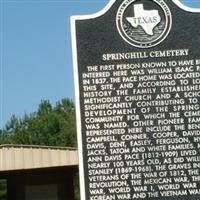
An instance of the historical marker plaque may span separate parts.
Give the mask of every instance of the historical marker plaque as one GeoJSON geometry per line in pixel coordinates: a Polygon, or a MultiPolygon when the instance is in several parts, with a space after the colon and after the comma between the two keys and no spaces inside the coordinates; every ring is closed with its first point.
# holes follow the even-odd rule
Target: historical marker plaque
{"type": "Polygon", "coordinates": [[[190,200],[200,200],[200,194],[200,14],[200,10],[187,8],[177,0],[112,0],[102,12],[94,15],[72,17],[72,32],[77,112],[81,186],[81,196],[83,200],[121,200],[144,199],[175,200],[179,199],[190,200]]]}

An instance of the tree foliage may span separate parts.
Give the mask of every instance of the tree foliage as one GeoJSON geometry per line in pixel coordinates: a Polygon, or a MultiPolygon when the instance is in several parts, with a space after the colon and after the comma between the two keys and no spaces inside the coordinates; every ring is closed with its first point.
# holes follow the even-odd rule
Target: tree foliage
{"type": "Polygon", "coordinates": [[[63,99],[57,102],[54,107],[48,100],[42,100],[38,107],[37,111],[30,114],[26,114],[22,117],[16,117],[14,114],[11,118],[0,133],[0,144],[17,144],[36,145],[59,146],[68,146],[75,147],[77,143],[76,142],[75,114],[75,110],[73,101],[69,99],[63,99]]]}

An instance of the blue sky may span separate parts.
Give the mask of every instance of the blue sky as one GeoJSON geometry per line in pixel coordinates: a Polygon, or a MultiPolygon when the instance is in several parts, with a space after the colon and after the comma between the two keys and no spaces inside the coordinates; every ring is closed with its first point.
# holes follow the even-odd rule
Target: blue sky
{"type": "MultiPolygon", "coordinates": [[[[22,116],[26,113],[34,112],[42,99],[49,99],[53,104],[57,101],[65,97],[74,98],[73,75],[70,30],[70,16],[75,15],[95,13],[103,8],[110,0],[22,0],[0,0],[0,31],[1,35],[0,48],[1,63],[0,80],[0,129],[8,121],[13,114],[17,116],[22,116]]],[[[184,0],[183,2],[193,7],[200,7],[200,0],[184,0]]]]}

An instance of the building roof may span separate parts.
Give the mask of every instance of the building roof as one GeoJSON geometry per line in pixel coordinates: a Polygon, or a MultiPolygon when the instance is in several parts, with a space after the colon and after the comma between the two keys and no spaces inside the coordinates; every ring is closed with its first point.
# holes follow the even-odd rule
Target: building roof
{"type": "Polygon", "coordinates": [[[42,146],[17,145],[16,145],[0,145],[0,172],[3,171],[19,170],[32,169],[44,168],[57,167],[71,166],[78,165],[78,160],[77,149],[75,148],[54,147],[42,146]]]}

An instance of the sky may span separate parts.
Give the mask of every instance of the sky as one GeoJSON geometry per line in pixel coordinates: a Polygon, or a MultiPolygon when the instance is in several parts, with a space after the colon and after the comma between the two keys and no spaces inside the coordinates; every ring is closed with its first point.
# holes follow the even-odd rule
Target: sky
{"type": "MultiPolygon", "coordinates": [[[[36,111],[41,100],[47,99],[53,104],[59,100],[66,97],[74,100],[74,93],[72,55],[71,50],[70,16],[75,15],[91,14],[103,9],[110,0],[0,0],[0,88],[0,128],[2,128],[13,114],[21,118],[26,113],[30,113],[36,111]]],[[[182,0],[182,2],[191,7],[200,7],[200,0],[182,0]]]]}

